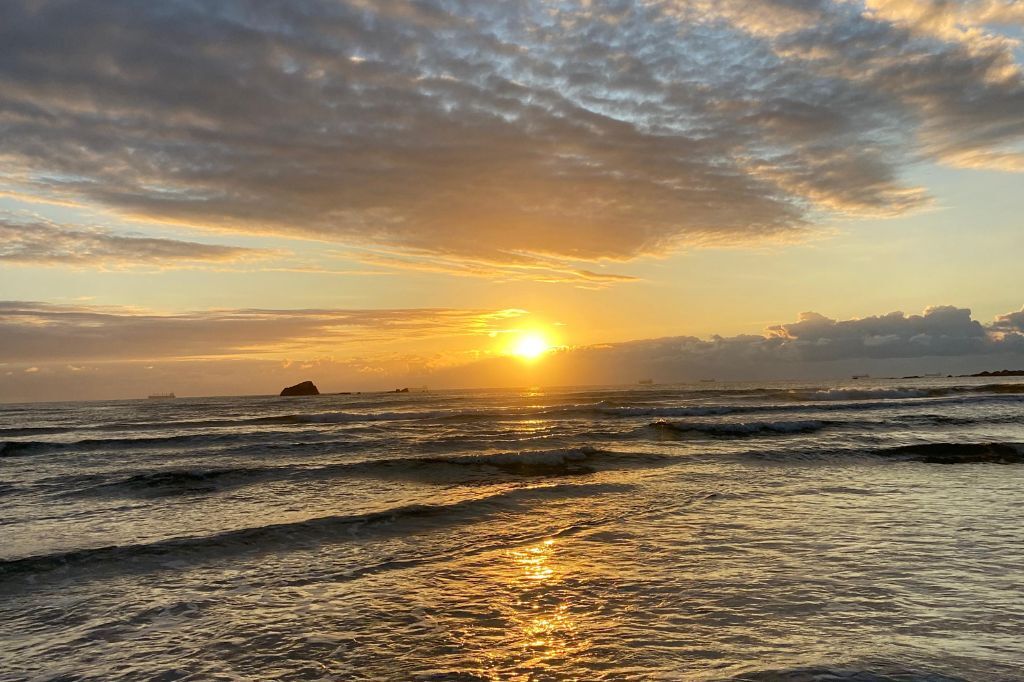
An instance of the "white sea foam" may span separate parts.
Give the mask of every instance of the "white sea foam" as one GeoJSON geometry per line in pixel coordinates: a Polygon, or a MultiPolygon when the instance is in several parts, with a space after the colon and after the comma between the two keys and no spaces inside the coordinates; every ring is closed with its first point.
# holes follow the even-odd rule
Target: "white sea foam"
{"type": "Polygon", "coordinates": [[[936,394],[932,391],[924,389],[888,388],[869,389],[837,388],[810,392],[800,391],[794,391],[790,393],[790,397],[802,400],[821,401],[846,401],[880,399],[906,399],[930,397],[936,394]]]}

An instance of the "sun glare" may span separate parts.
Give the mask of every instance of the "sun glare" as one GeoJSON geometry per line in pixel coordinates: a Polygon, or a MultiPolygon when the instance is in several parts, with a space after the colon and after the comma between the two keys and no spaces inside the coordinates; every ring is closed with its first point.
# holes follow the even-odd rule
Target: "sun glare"
{"type": "Polygon", "coordinates": [[[547,340],[540,334],[536,333],[528,333],[522,335],[516,342],[512,349],[512,353],[521,358],[528,360],[532,360],[539,357],[549,350],[551,346],[547,340]]]}

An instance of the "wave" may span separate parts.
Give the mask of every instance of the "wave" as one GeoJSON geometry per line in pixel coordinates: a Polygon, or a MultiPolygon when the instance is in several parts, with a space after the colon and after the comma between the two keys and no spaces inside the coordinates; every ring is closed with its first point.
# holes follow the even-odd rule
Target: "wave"
{"type": "Polygon", "coordinates": [[[460,467],[489,467],[508,473],[527,476],[550,475],[562,475],[576,473],[589,473],[600,468],[618,468],[661,464],[673,460],[671,456],[646,453],[627,453],[582,446],[583,447],[547,450],[420,458],[400,462],[423,464],[441,464],[460,467]]]}
{"type": "Polygon", "coordinates": [[[14,437],[27,436],[50,433],[65,433],[72,429],[65,426],[40,426],[38,427],[10,427],[0,428],[0,436],[14,437]]]}
{"type": "Polygon", "coordinates": [[[628,408],[634,406],[644,410],[653,398],[660,402],[683,399],[696,400],[705,400],[709,398],[721,398],[729,400],[760,401],[777,398],[789,401],[850,401],[880,399],[884,400],[915,399],[960,395],[983,394],[1011,395],[1024,393],[1024,383],[992,383],[990,384],[935,387],[916,387],[910,386],[878,387],[849,386],[824,389],[760,388],[719,388],[713,389],[664,391],[656,393],[645,392],[638,394],[631,392],[618,397],[607,397],[601,402],[608,407],[624,406],[628,408]]]}
{"type": "MultiPolygon", "coordinates": [[[[272,432],[257,430],[239,431],[239,427],[348,424],[408,421],[457,421],[594,418],[658,418],[719,416],[801,411],[867,410],[905,405],[919,407],[926,398],[930,406],[966,400],[1018,400],[1024,396],[1024,384],[987,384],[983,385],[930,388],[833,388],[820,390],[772,389],[717,390],[700,392],[703,398],[718,396],[744,400],[730,403],[669,405],[633,404],[614,398],[592,402],[560,405],[402,410],[368,412],[340,411],[155,422],[118,422],[85,426],[8,427],[0,429],[0,437],[15,437],[75,431],[222,430],[225,439],[247,434],[269,436],[272,432]],[[758,399],[755,404],[746,399],[758,399]]],[[[74,448],[92,449],[117,445],[119,441],[135,446],[154,446],[191,439],[218,439],[218,433],[179,433],[174,435],[131,438],[88,438],[72,442],[19,440],[0,441],[0,457],[14,456],[32,451],[74,448]]]]}
{"type": "Polygon", "coordinates": [[[231,468],[200,470],[175,470],[151,472],[136,474],[123,479],[94,486],[92,490],[111,491],[126,491],[152,493],[159,495],[192,492],[212,492],[218,489],[217,483],[228,478],[255,480],[274,469],[265,467],[253,467],[251,468],[231,468]]]}
{"type": "Polygon", "coordinates": [[[841,388],[812,391],[790,391],[784,395],[788,398],[794,400],[817,401],[850,401],[876,399],[901,399],[935,397],[939,395],[947,395],[947,393],[924,389],[889,388],[869,389],[849,389],[841,388]]]}
{"type": "Polygon", "coordinates": [[[976,387],[972,387],[968,390],[972,392],[986,392],[1000,394],[1024,394],[1024,384],[998,383],[1000,384],[988,384],[976,387]]]}
{"type": "Polygon", "coordinates": [[[117,564],[122,567],[128,562],[143,560],[162,560],[175,564],[186,559],[211,560],[244,552],[265,552],[324,542],[340,542],[358,537],[383,533],[405,534],[414,530],[439,528],[484,520],[496,514],[524,511],[545,500],[583,497],[630,490],[631,486],[622,483],[548,485],[516,488],[486,496],[448,503],[406,505],[380,511],[348,515],[334,515],[292,522],[237,529],[208,535],[173,538],[146,543],[100,547],[0,561],[0,578],[93,564],[117,564]]]}
{"type": "Polygon", "coordinates": [[[1003,464],[1024,463],[1024,443],[986,442],[961,443],[943,442],[934,442],[891,447],[879,449],[874,454],[883,457],[908,459],[927,463],[944,464],[971,463],[999,463],[1003,464]]]}
{"type": "Polygon", "coordinates": [[[154,422],[117,422],[95,426],[90,428],[106,430],[162,430],[174,428],[231,428],[247,425],[276,424],[284,424],[297,423],[301,421],[301,415],[290,414],[255,417],[185,420],[154,422]]]}
{"type": "Polygon", "coordinates": [[[57,441],[7,441],[0,444],[0,457],[12,457],[38,453],[72,449],[77,450],[92,450],[108,448],[124,448],[136,446],[175,445],[191,441],[202,440],[211,440],[210,436],[198,436],[190,434],[179,434],[179,435],[160,437],[94,439],[86,439],[65,442],[57,441]]]}
{"type": "Polygon", "coordinates": [[[603,402],[582,404],[527,407],[488,408],[467,410],[451,409],[417,411],[419,412],[395,411],[362,413],[344,412],[335,412],[305,415],[295,415],[296,422],[305,423],[337,423],[391,421],[472,421],[484,419],[499,420],[508,420],[576,415],[587,415],[604,414],[609,416],[628,415],[631,410],[652,408],[629,408],[609,407],[603,402]]]}
{"type": "MultiPolygon", "coordinates": [[[[71,450],[80,451],[117,450],[136,448],[176,447],[186,445],[232,444],[238,442],[242,436],[291,436],[291,432],[246,432],[242,433],[189,433],[164,436],[155,436],[120,438],[90,438],[71,441],[43,441],[33,440],[0,442],[0,457],[13,457],[50,452],[71,450]]],[[[267,447],[281,444],[266,444],[267,447]]]]}
{"type": "Polygon", "coordinates": [[[615,407],[603,408],[596,410],[601,414],[614,417],[670,417],[703,416],[725,415],[740,411],[747,408],[720,405],[713,405],[709,406],[686,406],[676,407],[672,406],[656,407],[643,406],[631,407],[615,407]]]}
{"type": "Polygon", "coordinates": [[[180,429],[229,429],[248,426],[283,424],[298,424],[309,423],[306,415],[298,414],[284,414],[267,416],[234,418],[169,420],[157,422],[135,421],[108,422],[100,424],[65,426],[16,427],[0,428],[0,436],[14,437],[47,434],[66,433],[76,431],[92,432],[99,431],[164,431],[180,429]]]}
{"type": "Polygon", "coordinates": [[[975,386],[958,386],[927,388],[896,387],[890,388],[835,388],[811,391],[801,390],[788,390],[783,395],[790,400],[820,401],[849,401],[879,399],[898,399],[931,398],[959,395],[982,394],[1011,395],[1024,394],[1024,384],[987,384],[975,386]]]}
{"type": "Polygon", "coordinates": [[[340,411],[317,413],[302,413],[283,415],[275,418],[283,423],[298,424],[343,424],[353,422],[364,422],[395,421],[442,418],[450,414],[457,414],[457,411],[449,410],[426,410],[421,412],[401,411],[357,412],[340,411]]]}
{"type": "MultiPolygon", "coordinates": [[[[306,414],[299,413],[254,417],[194,420],[171,420],[160,422],[119,422],[73,427],[38,427],[0,428],[0,436],[23,436],[47,433],[59,433],[73,431],[134,431],[188,429],[236,429],[241,426],[323,424],[337,424],[365,422],[416,420],[471,420],[481,418],[519,418],[547,414],[551,409],[496,408],[464,411],[452,409],[417,411],[348,412],[342,411],[306,414]]],[[[571,406],[570,411],[578,409],[577,406],[571,406]]],[[[556,407],[555,412],[561,409],[556,407]]]]}
{"type": "Polygon", "coordinates": [[[804,434],[818,431],[828,426],[829,422],[810,420],[780,421],[718,423],[710,422],[677,422],[659,421],[651,423],[648,427],[664,432],[685,434],[695,433],[719,437],[739,437],[764,435],[804,434]]]}
{"type": "MultiPolygon", "coordinates": [[[[801,391],[774,389],[765,389],[759,392],[747,390],[742,392],[747,397],[785,399],[784,403],[738,404],[664,405],[622,405],[613,399],[590,403],[523,408],[519,407],[472,410],[447,409],[412,412],[384,412],[366,413],[338,412],[292,416],[299,423],[331,423],[416,420],[456,420],[547,418],[569,417],[577,415],[619,418],[642,417],[694,417],[808,409],[870,409],[902,404],[917,406],[922,398],[957,397],[976,394],[980,397],[1014,396],[1024,394],[1024,384],[997,384],[974,387],[956,387],[937,389],[884,388],[876,389],[829,389],[817,391],[801,391]],[[803,406],[788,404],[793,402],[826,403],[820,406],[803,406]]],[[[725,391],[715,391],[714,395],[723,395],[725,391]]]]}
{"type": "Polygon", "coordinates": [[[747,460],[788,462],[801,461],[828,462],[847,464],[853,462],[869,463],[880,459],[938,464],[959,464],[982,463],[1013,464],[1024,463],[1024,443],[1010,442],[932,442],[876,447],[851,445],[842,447],[787,447],[775,449],[760,449],[727,455],[747,460]]]}
{"type": "Polygon", "coordinates": [[[888,430],[908,427],[937,426],[968,426],[984,424],[1014,423],[1020,420],[1018,415],[983,415],[967,417],[960,417],[938,414],[911,414],[895,416],[880,420],[868,420],[864,419],[846,420],[828,419],[748,421],[740,422],[680,422],[660,420],[648,424],[646,428],[635,431],[633,435],[643,436],[650,428],[663,435],[679,435],[696,434],[717,437],[741,437],[815,433],[827,428],[841,426],[861,430],[888,430]]]}
{"type": "Polygon", "coordinates": [[[578,415],[585,416],[627,417],[684,416],[706,416],[728,414],[738,409],[727,405],[703,406],[620,406],[607,400],[595,403],[533,407],[525,408],[519,407],[467,410],[429,410],[416,412],[398,411],[362,413],[346,412],[333,412],[303,415],[293,415],[289,418],[296,423],[321,424],[360,422],[396,421],[450,421],[505,420],[570,417],[578,415]]]}
{"type": "Polygon", "coordinates": [[[929,672],[911,670],[900,668],[865,669],[842,667],[819,666],[769,670],[747,673],[730,678],[732,682],[968,682],[963,678],[929,672]]]}
{"type": "MultiPolygon", "coordinates": [[[[295,442],[294,432],[282,431],[255,431],[199,433],[182,433],[164,436],[89,438],[70,441],[44,440],[16,440],[0,441],[0,458],[18,457],[56,452],[172,448],[192,445],[198,447],[221,446],[235,446],[241,449],[249,449],[253,444],[245,441],[256,439],[259,450],[290,449],[297,446],[308,447],[312,441],[295,442]],[[274,440],[274,436],[280,436],[282,440],[274,440]]],[[[723,406],[705,407],[615,408],[589,409],[590,415],[614,417],[648,417],[659,418],[721,416],[751,412],[749,409],[723,406]]],[[[380,413],[372,415],[356,415],[349,413],[328,413],[309,415],[288,415],[289,423],[304,424],[373,421],[384,422],[395,418],[393,413],[380,413]]],[[[468,412],[439,414],[433,413],[403,414],[402,419],[465,419],[482,418],[491,419],[495,416],[468,412]]],[[[580,410],[576,407],[557,411],[533,412],[533,417],[558,415],[563,416],[580,410]]],[[[355,445],[352,441],[319,441],[315,443],[334,449],[355,445]]],[[[282,423],[283,417],[275,417],[278,423],[282,423]]],[[[520,413],[519,417],[527,417],[527,413],[520,413]]]]}
{"type": "Polygon", "coordinates": [[[12,494],[19,492],[21,490],[18,486],[8,483],[0,481],[0,497],[6,496],[12,494]]]}
{"type": "Polygon", "coordinates": [[[13,457],[32,452],[34,450],[38,450],[42,443],[37,441],[6,441],[0,443],[0,458],[13,457]]]}
{"type": "Polygon", "coordinates": [[[83,487],[64,491],[65,496],[123,495],[148,497],[218,492],[225,489],[273,481],[305,481],[352,477],[396,478],[424,482],[453,483],[471,473],[475,481],[494,472],[523,477],[552,477],[587,474],[601,469],[638,467],[662,464],[673,458],[663,455],[616,452],[585,446],[575,448],[435,457],[395,458],[338,463],[312,467],[297,465],[270,467],[245,467],[210,469],[177,469],[143,472],[115,480],[98,482],[94,476],[79,480],[72,477],[63,480],[69,489],[79,482],[83,487]]]}

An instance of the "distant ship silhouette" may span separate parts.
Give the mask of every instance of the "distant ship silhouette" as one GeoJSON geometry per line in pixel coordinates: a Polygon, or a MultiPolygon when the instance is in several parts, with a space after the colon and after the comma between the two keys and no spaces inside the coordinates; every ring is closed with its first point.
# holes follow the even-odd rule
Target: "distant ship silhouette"
{"type": "Polygon", "coordinates": [[[148,398],[152,400],[157,399],[172,399],[176,398],[175,394],[172,392],[165,394],[157,394],[149,395],[148,398]]]}

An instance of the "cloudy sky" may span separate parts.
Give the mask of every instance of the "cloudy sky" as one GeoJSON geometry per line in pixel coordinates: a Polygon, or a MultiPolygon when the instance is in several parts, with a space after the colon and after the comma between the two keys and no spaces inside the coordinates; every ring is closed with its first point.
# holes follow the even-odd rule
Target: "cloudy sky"
{"type": "Polygon", "coordinates": [[[329,390],[387,388],[412,382],[451,386],[694,379],[712,369],[718,377],[844,376],[850,371],[942,371],[1024,366],[1024,223],[1024,3],[1019,0],[508,0],[114,1],[9,0],[0,4],[0,389],[0,400],[125,397],[172,389],[181,394],[271,392],[292,379],[316,378],[329,390]],[[524,333],[539,334],[558,349],[529,364],[507,354],[524,333]]]}

